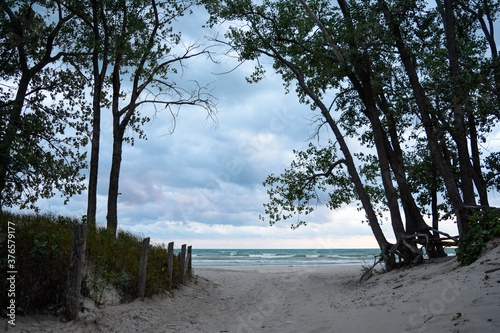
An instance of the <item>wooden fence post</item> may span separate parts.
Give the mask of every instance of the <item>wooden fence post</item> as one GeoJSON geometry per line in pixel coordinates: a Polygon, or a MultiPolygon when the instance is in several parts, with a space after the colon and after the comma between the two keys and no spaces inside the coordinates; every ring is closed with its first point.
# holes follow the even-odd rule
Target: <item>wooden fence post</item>
{"type": "Polygon", "coordinates": [[[170,242],[168,245],[167,262],[167,269],[169,280],[169,285],[170,289],[172,288],[173,276],[173,266],[174,246],[174,242],[170,242]]]}
{"type": "Polygon", "coordinates": [[[145,293],[146,276],[147,270],[147,265],[149,248],[150,238],[148,237],[143,240],[143,242],[140,260],[139,276],[138,287],[138,297],[144,299],[145,293]]]}
{"type": "Polygon", "coordinates": [[[188,246],[187,251],[187,270],[190,274],[192,270],[192,246],[188,246]]]}
{"type": "Polygon", "coordinates": [[[73,243],[68,276],[64,314],[67,320],[71,320],[78,321],[78,316],[80,308],[80,295],[85,257],[87,233],[88,229],[86,224],[79,224],[75,226],[73,243]]]}
{"type": "Polygon", "coordinates": [[[186,244],[183,244],[181,248],[180,259],[180,266],[181,280],[181,284],[183,284],[185,279],[186,265],[186,244]]]}

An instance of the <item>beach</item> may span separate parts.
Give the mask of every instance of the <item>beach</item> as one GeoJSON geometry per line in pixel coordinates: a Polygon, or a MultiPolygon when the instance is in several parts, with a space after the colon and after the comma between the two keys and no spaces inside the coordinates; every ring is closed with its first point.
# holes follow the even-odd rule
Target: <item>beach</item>
{"type": "Polygon", "coordinates": [[[500,332],[500,240],[489,244],[489,249],[478,261],[467,267],[459,267],[455,257],[428,263],[409,269],[395,270],[388,273],[375,275],[366,281],[359,282],[362,272],[362,265],[280,266],[231,267],[200,267],[195,269],[194,280],[172,292],[120,305],[108,305],[102,308],[94,308],[89,299],[85,301],[86,311],[81,314],[79,322],[62,323],[55,316],[19,317],[15,328],[9,328],[8,332],[372,332],[500,332]]]}

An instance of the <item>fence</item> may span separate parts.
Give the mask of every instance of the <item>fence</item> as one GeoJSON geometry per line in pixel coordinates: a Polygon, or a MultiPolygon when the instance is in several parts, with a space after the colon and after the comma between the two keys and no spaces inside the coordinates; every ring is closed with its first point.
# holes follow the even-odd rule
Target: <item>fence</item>
{"type": "MultiPolygon", "coordinates": [[[[80,304],[80,295],[83,272],[83,268],[85,261],[87,226],[86,224],[80,224],[75,227],[72,251],[71,255],[66,294],[65,309],[64,313],[67,320],[73,320],[77,322],[80,304]]],[[[143,299],[145,295],[145,291],[147,267],[150,239],[148,237],[143,239],[139,268],[138,289],[137,297],[143,299]]],[[[188,246],[184,243],[179,254],[180,270],[180,280],[181,284],[185,283],[187,275],[192,269],[192,246],[188,246]]],[[[172,288],[173,275],[174,249],[174,242],[169,242],[167,252],[167,270],[170,286],[172,288]]]]}

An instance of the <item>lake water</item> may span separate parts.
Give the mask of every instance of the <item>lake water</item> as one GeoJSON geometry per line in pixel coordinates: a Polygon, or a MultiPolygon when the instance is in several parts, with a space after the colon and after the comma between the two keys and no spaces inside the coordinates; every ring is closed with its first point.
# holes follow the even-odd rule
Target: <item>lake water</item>
{"type": "MultiPolygon", "coordinates": [[[[381,252],[377,249],[275,249],[192,249],[192,264],[194,267],[221,266],[248,266],[271,265],[321,265],[344,264],[363,264],[370,265],[374,263],[374,257],[381,252]]],[[[450,255],[454,255],[454,249],[446,249],[450,255]]]]}
{"type": "Polygon", "coordinates": [[[380,251],[376,249],[349,249],[345,250],[337,249],[275,249],[271,250],[267,249],[209,249],[205,250],[201,249],[193,249],[192,254],[192,262],[193,266],[245,266],[272,265],[313,265],[336,264],[373,264],[374,258],[380,251]]]}

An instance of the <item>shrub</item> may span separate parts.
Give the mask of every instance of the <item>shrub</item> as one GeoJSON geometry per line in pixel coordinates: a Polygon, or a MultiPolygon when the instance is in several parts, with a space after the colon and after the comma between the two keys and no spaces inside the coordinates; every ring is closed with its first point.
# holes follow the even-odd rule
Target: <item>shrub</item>
{"type": "MultiPolygon", "coordinates": [[[[77,221],[73,219],[48,215],[43,216],[31,215],[16,216],[11,214],[2,214],[1,233],[5,234],[8,220],[15,222],[15,255],[16,285],[16,304],[18,313],[45,309],[49,305],[56,309],[63,304],[73,236],[73,229],[77,221]]],[[[5,278],[1,278],[0,285],[2,294],[1,303],[4,310],[8,300],[7,293],[8,288],[5,278]]],[[[7,272],[6,261],[2,260],[0,271],[7,272]]],[[[2,251],[2,259],[7,258],[3,251],[6,245],[0,244],[2,251]]]]}
{"type": "MultiPolygon", "coordinates": [[[[1,216],[0,233],[0,248],[1,254],[0,271],[7,272],[7,257],[6,252],[7,236],[7,221],[15,222],[16,260],[16,303],[18,313],[42,313],[51,312],[57,315],[64,302],[74,229],[75,225],[82,222],[77,219],[48,215],[18,215],[3,212],[1,216]]],[[[122,303],[132,301],[137,295],[140,254],[142,249],[142,238],[129,232],[121,230],[115,235],[100,227],[89,227],[87,238],[85,272],[82,284],[82,294],[90,297],[98,304],[102,301],[103,293],[113,287],[120,293],[122,303]]],[[[150,296],[178,286],[180,282],[180,266],[178,258],[174,255],[173,274],[173,281],[168,281],[167,264],[167,252],[163,245],[150,245],[148,259],[145,296],[150,296]]],[[[0,281],[0,292],[2,296],[0,302],[2,309],[6,309],[9,300],[7,280],[3,277],[0,281]]]]}
{"type": "Polygon", "coordinates": [[[472,263],[478,258],[482,250],[486,245],[487,242],[492,239],[500,236],[500,209],[493,209],[479,212],[474,215],[469,222],[467,234],[463,237],[461,237],[457,251],[457,259],[463,267],[472,263]]]}

